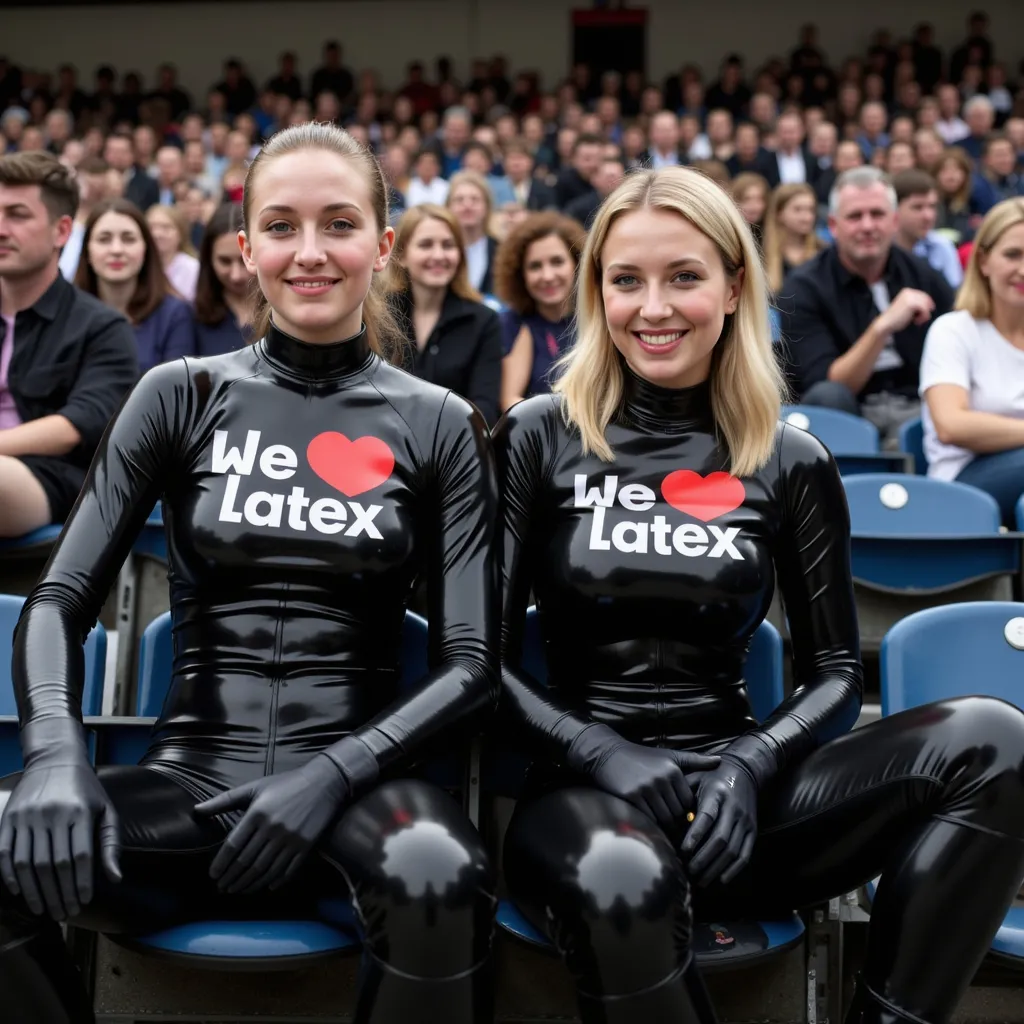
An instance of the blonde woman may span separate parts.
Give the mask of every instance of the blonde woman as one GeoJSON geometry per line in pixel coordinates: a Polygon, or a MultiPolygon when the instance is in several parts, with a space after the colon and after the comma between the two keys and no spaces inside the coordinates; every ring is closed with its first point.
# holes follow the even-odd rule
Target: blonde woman
{"type": "Polygon", "coordinates": [[[578,335],[553,394],[531,397],[509,411],[494,432],[503,484],[504,559],[503,708],[534,746],[535,758],[505,839],[504,864],[509,891],[528,920],[551,937],[573,974],[582,1024],[706,1024],[715,1018],[693,960],[693,922],[777,914],[848,891],[880,873],[883,879],[872,914],[870,946],[851,1022],[948,1022],[1024,876],[1024,713],[1005,703],[978,697],[913,710],[851,732],[861,706],[862,676],[849,559],[849,523],[842,483],[831,456],[813,436],[778,420],[782,388],[767,329],[768,289],[751,231],[727,193],[690,168],[635,172],[605,201],[589,234],[577,281],[578,335]],[[766,721],[757,723],[748,702],[743,675],[747,649],[779,580],[793,639],[797,688],[766,721]],[[532,593],[539,610],[549,680],[541,688],[521,662],[524,614],[532,593]],[[948,946],[941,971],[934,970],[934,936],[939,927],[948,946]]]}
{"type": "Polygon", "coordinates": [[[782,184],[771,192],[764,221],[763,248],[768,283],[773,293],[777,293],[788,273],[808,260],[824,248],[826,244],[816,235],[817,202],[814,190],[809,184],[782,184]]]}
{"type": "Polygon", "coordinates": [[[170,285],[178,295],[191,304],[195,300],[200,264],[191,242],[191,227],[182,209],[176,206],[159,204],[151,207],[145,213],[146,220],[160,256],[161,262],[170,285]]]}
{"type": "Polygon", "coordinates": [[[485,296],[493,293],[493,267],[494,257],[499,243],[491,233],[491,222],[493,211],[493,197],[486,179],[476,171],[464,170],[452,174],[445,204],[456,217],[460,225],[464,242],[468,278],[472,287],[485,296]]]}
{"type": "Polygon", "coordinates": [[[985,490],[999,502],[1006,525],[1013,525],[1015,506],[1024,489],[1024,257],[1024,198],[1004,200],[988,212],[978,231],[954,311],[937,318],[927,333],[922,360],[920,391],[923,403],[924,441],[930,476],[940,479],[959,480],[985,490]]]}
{"type": "Polygon", "coordinates": [[[388,284],[392,308],[407,338],[406,368],[418,377],[451,390],[472,402],[490,425],[498,418],[502,355],[501,328],[497,313],[482,302],[480,293],[472,287],[468,279],[466,254],[459,222],[451,210],[430,204],[421,204],[406,211],[398,222],[388,284]]]}

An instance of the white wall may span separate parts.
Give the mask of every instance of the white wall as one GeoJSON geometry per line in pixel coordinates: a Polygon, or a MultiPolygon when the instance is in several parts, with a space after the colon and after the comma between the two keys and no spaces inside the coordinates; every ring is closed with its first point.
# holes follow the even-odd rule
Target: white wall
{"type": "MultiPolygon", "coordinates": [[[[198,3],[156,3],[142,7],[21,7],[3,10],[0,50],[19,63],[45,69],[66,61],[76,64],[86,82],[100,62],[141,71],[149,82],[161,60],[177,62],[183,84],[200,96],[218,77],[222,59],[235,54],[245,61],[259,84],[274,71],[278,52],[290,48],[299,54],[301,71],[308,72],[317,64],[323,40],[334,37],[343,41],[349,66],[378,69],[388,86],[401,82],[406,62],[448,54],[455,60],[457,73],[464,74],[472,55],[507,54],[512,67],[539,68],[550,87],[566,72],[571,55],[571,9],[590,5],[584,0],[282,0],[244,3],[211,1],[198,3]]],[[[962,40],[967,9],[975,4],[939,4],[929,0],[842,0],[838,4],[813,0],[647,0],[649,72],[657,79],[689,60],[711,71],[727,51],[739,51],[752,63],[791,50],[799,24],[809,20],[819,23],[824,48],[835,63],[849,53],[863,51],[874,28],[885,25],[899,36],[921,20],[935,23],[939,44],[947,49],[962,40]]],[[[1024,1],[986,0],[999,57],[1015,66],[1024,55],[1024,1]]]]}

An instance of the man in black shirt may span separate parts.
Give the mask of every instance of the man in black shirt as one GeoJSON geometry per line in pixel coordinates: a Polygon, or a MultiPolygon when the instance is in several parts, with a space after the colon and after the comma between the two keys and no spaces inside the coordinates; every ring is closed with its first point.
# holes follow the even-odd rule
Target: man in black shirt
{"type": "Polygon", "coordinates": [[[69,171],[48,153],[30,152],[0,157],[0,410],[0,537],[19,536],[50,523],[63,521],[77,497],[97,446],[108,422],[139,375],[133,328],[120,314],[66,282],[57,269],[61,249],[69,238],[78,201],[77,187],[69,171]]]}
{"type": "Polygon", "coordinates": [[[840,174],[830,196],[829,226],[836,244],[793,271],[783,284],[778,299],[792,382],[803,404],[825,406],[865,416],[877,425],[885,440],[892,441],[901,423],[919,413],[919,368],[926,332],[934,318],[952,309],[955,294],[944,278],[925,261],[893,245],[896,232],[896,195],[886,175],[875,167],[859,167],[840,174]]]}

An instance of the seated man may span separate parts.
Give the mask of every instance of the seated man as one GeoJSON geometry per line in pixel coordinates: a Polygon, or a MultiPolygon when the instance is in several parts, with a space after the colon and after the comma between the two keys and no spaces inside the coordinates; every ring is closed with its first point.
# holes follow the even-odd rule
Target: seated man
{"type": "Polygon", "coordinates": [[[836,244],[794,270],[784,282],[778,300],[782,321],[782,334],[794,388],[803,404],[829,407],[865,417],[875,423],[887,443],[894,442],[900,424],[919,414],[918,388],[920,363],[925,335],[933,319],[953,308],[954,292],[942,275],[923,260],[894,245],[897,227],[896,194],[886,175],[875,167],[859,167],[839,175],[829,200],[829,227],[836,244]]]}
{"type": "Polygon", "coordinates": [[[104,428],[139,375],[134,336],[129,321],[94,297],[82,293],[60,275],[58,264],[61,250],[70,236],[78,203],[78,188],[70,172],[52,155],[42,152],[26,152],[0,157],[0,312],[3,328],[0,350],[0,537],[16,537],[51,523],[63,522],[78,495],[104,428]]]}
{"type": "Polygon", "coordinates": [[[938,202],[938,191],[935,179],[927,172],[917,169],[909,169],[896,174],[892,182],[898,201],[896,242],[902,249],[922,258],[943,275],[954,290],[963,283],[963,270],[957,250],[951,241],[936,230],[938,202]]]}

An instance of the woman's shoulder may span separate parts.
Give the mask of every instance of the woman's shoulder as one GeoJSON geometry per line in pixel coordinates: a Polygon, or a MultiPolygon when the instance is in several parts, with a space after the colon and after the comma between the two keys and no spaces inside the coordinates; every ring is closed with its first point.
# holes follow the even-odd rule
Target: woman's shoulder
{"type": "Polygon", "coordinates": [[[826,465],[834,460],[829,450],[814,434],[791,422],[781,419],[777,422],[774,455],[767,468],[771,470],[772,464],[780,471],[785,472],[795,467],[804,466],[812,467],[826,465]]]}
{"type": "Polygon", "coordinates": [[[968,341],[977,339],[979,332],[988,321],[976,319],[968,310],[954,310],[937,316],[928,329],[927,335],[928,339],[942,339],[948,337],[956,337],[968,341]]]}
{"type": "Polygon", "coordinates": [[[551,393],[544,393],[527,398],[511,407],[500,419],[494,430],[495,437],[503,437],[508,445],[514,445],[529,438],[540,438],[552,440],[564,436],[567,429],[561,396],[551,393]]]}

